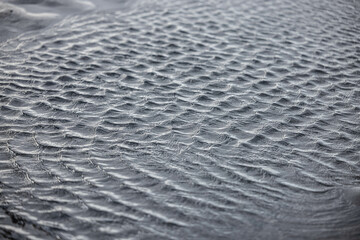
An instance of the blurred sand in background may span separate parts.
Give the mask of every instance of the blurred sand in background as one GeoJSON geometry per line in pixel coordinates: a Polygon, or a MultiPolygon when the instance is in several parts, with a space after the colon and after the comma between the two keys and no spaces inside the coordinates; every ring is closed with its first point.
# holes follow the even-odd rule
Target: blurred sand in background
{"type": "Polygon", "coordinates": [[[123,0],[106,0],[104,1],[96,0],[31,0],[4,0],[0,2],[0,42],[2,42],[29,31],[38,30],[48,27],[69,15],[85,13],[91,11],[96,11],[110,9],[122,9],[129,5],[131,1],[123,0]]]}

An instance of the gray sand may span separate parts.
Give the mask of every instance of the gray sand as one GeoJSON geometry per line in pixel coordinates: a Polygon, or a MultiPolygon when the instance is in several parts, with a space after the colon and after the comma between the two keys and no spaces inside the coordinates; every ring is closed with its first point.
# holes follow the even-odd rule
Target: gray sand
{"type": "Polygon", "coordinates": [[[0,23],[4,42],[0,43],[0,239],[88,240],[139,239],[256,239],[282,240],[292,239],[360,240],[360,80],[360,1],[336,0],[331,1],[291,0],[144,0],[114,1],[27,0],[1,3],[0,23]]]}
{"type": "Polygon", "coordinates": [[[82,14],[91,11],[100,11],[108,9],[126,9],[136,1],[118,0],[104,0],[106,1],[94,0],[89,1],[85,0],[31,0],[27,1],[23,0],[5,0],[0,2],[0,42],[6,41],[19,35],[30,31],[39,30],[46,28],[66,17],[75,14],[82,14]]]}

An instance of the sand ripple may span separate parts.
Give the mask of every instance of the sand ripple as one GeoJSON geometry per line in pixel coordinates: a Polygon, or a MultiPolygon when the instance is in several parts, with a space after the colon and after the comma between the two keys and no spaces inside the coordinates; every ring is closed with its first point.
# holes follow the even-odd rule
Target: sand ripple
{"type": "Polygon", "coordinates": [[[111,11],[71,17],[37,35],[29,34],[0,45],[0,238],[28,239],[224,239],[359,239],[360,209],[351,199],[357,199],[355,193],[343,194],[343,190],[359,185],[360,114],[359,61],[360,36],[359,3],[346,1],[294,1],[280,0],[275,3],[266,1],[178,1],[138,2],[138,8],[128,13],[111,11]]]}

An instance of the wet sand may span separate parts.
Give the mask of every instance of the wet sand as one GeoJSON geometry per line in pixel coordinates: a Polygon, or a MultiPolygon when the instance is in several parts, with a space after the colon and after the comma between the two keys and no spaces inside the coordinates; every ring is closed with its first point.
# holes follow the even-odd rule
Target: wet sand
{"type": "Polygon", "coordinates": [[[94,11],[103,11],[108,9],[117,10],[125,10],[136,1],[118,0],[106,0],[108,1],[93,0],[89,1],[85,0],[28,0],[30,1],[22,0],[6,0],[1,2],[0,3],[0,43],[8,40],[26,32],[45,29],[60,21],[64,18],[76,14],[85,14],[94,11]]]}
{"type": "Polygon", "coordinates": [[[360,158],[360,81],[360,38],[359,3],[346,0],[296,0],[252,0],[169,0],[109,1],[104,2],[36,1],[24,5],[19,1],[9,1],[1,15],[9,33],[0,45],[0,239],[92,239],[96,240],[131,239],[270,239],[358,240],[360,235],[360,158]]]}

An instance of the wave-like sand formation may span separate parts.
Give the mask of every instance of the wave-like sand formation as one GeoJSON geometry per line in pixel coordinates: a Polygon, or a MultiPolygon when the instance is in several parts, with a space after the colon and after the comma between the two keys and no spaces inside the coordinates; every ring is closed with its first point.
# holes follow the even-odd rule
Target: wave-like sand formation
{"type": "Polygon", "coordinates": [[[70,17],[43,31],[26,34],[0,44],[0,238],[11,239],[299,239],[358,239],[360,235],[359,181],[360,117],[359,58],[360,38],[359,4],[347,1],[265,1],[180,1],[139,1],[128,11],[91,12],[70,17]]]}

